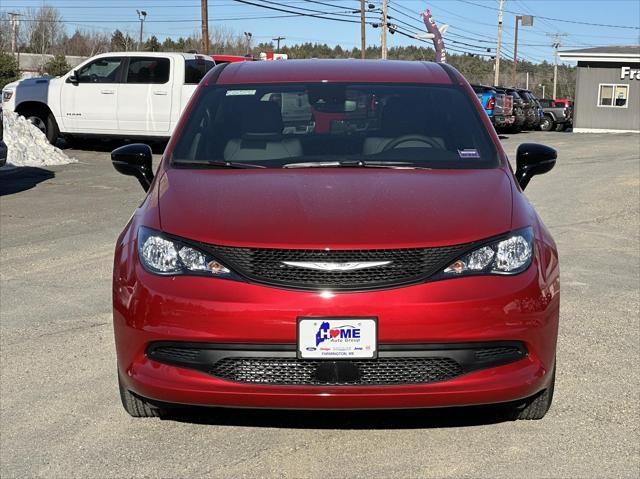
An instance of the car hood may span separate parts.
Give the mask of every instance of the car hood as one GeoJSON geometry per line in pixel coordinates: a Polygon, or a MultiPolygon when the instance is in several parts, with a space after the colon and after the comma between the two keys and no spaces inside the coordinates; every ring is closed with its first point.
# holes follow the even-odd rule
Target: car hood
{"type": "Polygon", "coordinates": [[[168,169],[159,180],[158,189],[161,228],[166,232],[205,243],[236,246],[311,248],[379,248],[431,246],[464,243],[503,233],[511,229],[512,195],[510,177],[501,169],[471,170],[316,169],[214,170],[168,169]]]}

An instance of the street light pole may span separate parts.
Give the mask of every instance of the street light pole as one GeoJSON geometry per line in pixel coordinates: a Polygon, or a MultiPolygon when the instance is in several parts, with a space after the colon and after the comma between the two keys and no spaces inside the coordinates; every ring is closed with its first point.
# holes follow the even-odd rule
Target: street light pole
{"type": "Polygon", "coordinates": [[[145,19],[146,21],[147,12],[143,10],[136,10],[137,13],[140,21],[140,25],[139,40],[137,49],[138,51],[141,49],[143,36],[143,26],[145,19]]]}
{"type": "Polygon", "coordinates": [[[249,55],[250,54],[251,44],[252,33],[250,32],[244,32],[244,35],[246,39],[247,43],[247,55],[249,55]]]}
{"type": "Polygon", "coordinates": [[[513,66],[512,75],[512,86],[516,87],[517,58],[518,34],[518,29],[519,21],[523,26],[533,26],[533,16],[528,15],[522,16],[517,15],[515,18],[514,48],[513,66]]]}

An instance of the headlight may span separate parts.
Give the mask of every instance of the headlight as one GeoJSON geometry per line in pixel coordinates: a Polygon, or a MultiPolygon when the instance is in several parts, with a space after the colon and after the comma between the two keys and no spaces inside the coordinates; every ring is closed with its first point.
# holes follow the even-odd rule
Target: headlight
{"type": "Polygon", "coordinates": [[[4,90],[2,93],[2,100],[3,102],[7,102],[12,98],[13,94],[13,90],[4,90]]]}
{"type": "Polygon", "coordinates": [[[153,273],[167,275],[196,274],[220,277],[231,276],[231,271],[210,255],[178,240],[168,237],[160,232],[144,227],[139,227],[137,245],[139,258],[145,269],[153,273]]]}
{"type": "Polygon", "coordinates": [[[531,226],[517,231],[506,237],[481,247],[463,256],[444,269],[442,273],[444,278],[478,274],[517,274],[528,268],[533,258],[533,234],[531,226]]]}

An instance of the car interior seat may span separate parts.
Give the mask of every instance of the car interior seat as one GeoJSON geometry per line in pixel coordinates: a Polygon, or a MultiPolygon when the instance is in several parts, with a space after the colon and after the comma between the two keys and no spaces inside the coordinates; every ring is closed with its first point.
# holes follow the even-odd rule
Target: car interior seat
{"type": "Polygon", "coordinates": [[[288,138],[283,136],[282,132],[284,127],[280,108],[277,103],[269,101],[258,101],[252,107],[243,109],[241,120],[241,136],[237,138],[231,138],[227,143],[224,150],[224,160],[235,162],[253,162],[262,160],[291,158],[303,155],[300,139],[296,138],[288,138]]]}

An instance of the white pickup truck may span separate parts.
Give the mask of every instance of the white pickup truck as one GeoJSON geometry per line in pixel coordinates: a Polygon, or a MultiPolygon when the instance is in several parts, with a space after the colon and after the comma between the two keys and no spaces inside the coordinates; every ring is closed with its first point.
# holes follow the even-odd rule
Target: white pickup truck
{"type": "Polygon", "coordinates": [[[90,137],[169,138],[181,114],[200,80],[216,64],[211,57],[194,54],[146,52],[102,53],[89,59],[64,76],[53,78],[48,77],[28,79],[8,84],[2,91],[2,110],[13,111],[29,119],[44,132],[50,142],[54,143],[58,137],[62,136],[71,143],[76,139],[90,137]]]}

